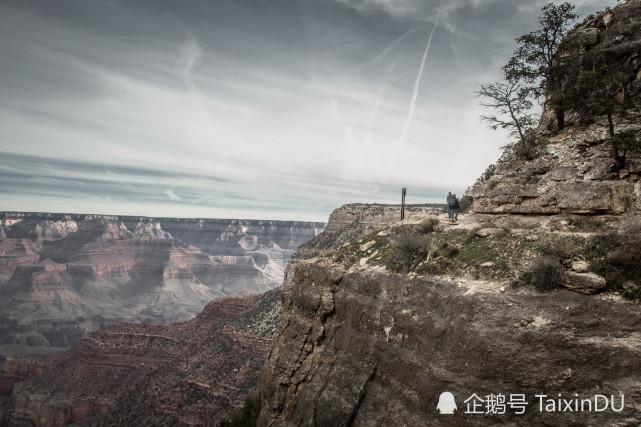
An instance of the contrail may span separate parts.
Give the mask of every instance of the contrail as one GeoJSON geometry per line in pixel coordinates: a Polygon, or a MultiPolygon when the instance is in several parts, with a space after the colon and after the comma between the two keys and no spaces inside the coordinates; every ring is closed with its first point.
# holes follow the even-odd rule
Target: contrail
{"type": "Polygon", "coordinates": [[[426,62],[432,42],[433,38],[438,27],[443,7],[445,0],[441,0],[434,25],[427,39],[426,46],[423,54],[422,59],[414,85],[412,96],[409,107],[408,115],[404,124],[401,135],[396,146],[400,146],[404,144],[413,120],[420,85],[426,62]]]}

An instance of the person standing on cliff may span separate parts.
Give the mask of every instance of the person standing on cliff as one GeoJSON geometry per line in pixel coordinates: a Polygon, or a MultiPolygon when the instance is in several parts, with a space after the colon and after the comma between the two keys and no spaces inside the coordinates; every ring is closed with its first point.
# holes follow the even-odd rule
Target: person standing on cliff
{"type": "Polygon", "coordinates": [[[452,219],[453,221],[457,221],[460,208],[460,204],[456,194],[452,194],[452,219]]]}
{"type": "Polygon", "coordinates": [[[452,198],[453,196],[451,192],[448,192],[447,199],[446,197],[448,212],[448,219],[451,220],[452,220],[453,216],[453,209],[452,198]]]}

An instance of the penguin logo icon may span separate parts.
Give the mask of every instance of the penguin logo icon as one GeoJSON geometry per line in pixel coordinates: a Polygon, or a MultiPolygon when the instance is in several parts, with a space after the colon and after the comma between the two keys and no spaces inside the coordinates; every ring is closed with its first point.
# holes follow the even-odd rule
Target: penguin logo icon
{"type": "Polygon", "coordinates": [[[453,415],[457,408],[454,395],[450,392],[447,391],[440,394],[439,400],[437,405],[437,409],[441,415],[453,415]]]}

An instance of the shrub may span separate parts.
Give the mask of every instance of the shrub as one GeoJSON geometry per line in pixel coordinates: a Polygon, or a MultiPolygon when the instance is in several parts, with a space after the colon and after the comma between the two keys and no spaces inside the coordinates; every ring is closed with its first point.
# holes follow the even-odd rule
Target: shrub
{"type": "Polygon", "coordinates": [[[473,203],[473,199],[471,196],[465,195],[461,197],[460,202],[460,212],[463,213],[467,213],[470,209],[473,203]]]}
{"type": "Polygon", "coordinates": [[[412,270],[421,260],[427,256],[429,245],[429,241],[424,235],[415,233],[408,229],[404,229],[394,236],[392,240],[394,247],[390,254],[387,265],[390,270],[402,273],[406,273],[412,270]]]}
{"type": "Polygon", "coordinates": [[[436,218],[430,218],[426,220],[417,225],[416,229],[419,233],[426,234],[436,231],[436,228],[440,221],[436,218]]]}
{"type": "Polygon", "coordinates": [[[564,268],[559,259],[554,257],[541,257],[536,260],[531,268],[525,275],[524,280],[538,290],[543,292],[557,289],[561,287],[563,279],[564,268]]]}
{"type": "Polygon", "coordinates": [[[601,231],[607,229],[607,224],[603,221],[593,217],[579,217],[570,219],[569,223],[571,227],[575,228],[582,231],[601,231]]]}
{"type": "Polygon", "coordinates": [[[494,164],[490,164],[483,173],[477,180],[476,182],[480,184],[487,182],[491,177],[495,175],[496,169],[496,165],[494,164]]]}
{"type": "Polygon", "coordinates": [[[578,243],[571,239],[558,237],[557,238],[553,238],[549,241],[545,241],[539,245],[539,249],[542,254],[557,259],[570,259],[574,258],[575,254],[580,251],[578,247],[578,243]]]}
{"type": "Polygon", "coordinates": [[[520,141],[515,143],[513,147],[513,152],[517,159],[522,160],[533,160],[537,158],[538,154],[538,150],[536,146],[532,143],[525,143],[520,141]]]}

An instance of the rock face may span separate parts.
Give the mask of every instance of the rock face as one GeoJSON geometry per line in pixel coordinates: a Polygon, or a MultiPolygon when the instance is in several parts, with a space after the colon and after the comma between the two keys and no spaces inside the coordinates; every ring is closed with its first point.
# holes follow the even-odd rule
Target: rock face
{"type": "MultiPolygon", "coordinates": [[[[299,257],[307,257],[316,256],[327,250],[335,249],[356,239],[367,233],[400,220],[401,210],[400,205],[366,204],[347,204],[333,211],[330,216],[325,230],[316,238],[301,246],[295,255],[299,257]]],[[[405,218],[410,220],[438,214],[446,209],[446,205],[431,204],[427,205],[406,205],[405,218]]]]}
{"type": "Polygon", "coordinates": [[[8,418],[11,406],[11,396],[14,384],[19,382],[41,374],[49,362],[46,352],[27,352],[34,349],[14,348],[9,351],[5,351],[5,355],[0,355],[0,425],[4,426],[8,424],[9,420],[8,418]],[[20,353],[19,355],[13,354],[17,349],[20,353]]]}
{"type": "MultiPolygon", "coordinates": [[[[570,127],[557,135],[548,137],[545,144],[540,145],[538,154],[534,160],[520,160],[508,151],[496,164],[495,174],[488,181],[472,186],[473,208],[474,213],[547,215],[552,214],[612,214],[641,213],[641,157],[629,154],[625,171],[611,172],[610,144],[607,140],[608,133],[606,120],[602,118],[586,128],[570,127]]],[[[617,128],[623,130],[641,130],[641,116],[631,114],[617,120],[617,128]]]]}
{"type": "MultiPolygon", "coordinates": [[[[526,287],[507,287],[502,282],[449,279],[437,276],[393,274],[382,267],[356,263],[348,269],[333,256],[329,246],[325,246],[324,256],[311,255],[304,247],[289,267],[283,287],[283,319],[259,378],[262,408],[258,426],[314,425],[318,426],[439,425],[462,426],[511,425],[624,426],[641,423],[641,335],[641,305],[613,297],[587,296],[565,289],[545,294],[526,287]],[[537,395],[588,399],[596,395],[615,396],[618,410],[621,392],[625,397],[622,412],[541,412],[537,395]],[[525,414],[517,416],[509,407],[503,415],[478,415],[467,413],[464,401],[474,396],[525,394],[525,414]],[[442,416],[437,409],[440,394],[446,391],[453,393],[458,409],[454,415],[442,416]]],[[[322,235],[306,247],[324,240],[322,235]]],[[[341,228],[330,222],[327,229],[341,228]]]]}
{"type": "Polygon", "coordinates": [[[565,287],[587,295],[594,294],[606,287],[606,281],[604,278],[593,273],[569,271],[564,274],[563,286],[565,287]]]}
{"type": "Polygon", "coordinates": [[[45,367],[38,366],[41,375],[13,384],[11,404],[6,412],[6,426],[21,426],[55,427],[73,424],[104,426],[159,426],[168,425],[215,426],[240,404],[249,390],[255,386],[257,373],[266,355],[280,315],[280,294],[277,289],[259,296],[225,299],[208,304],[202,313],[190,321],[171,325],[141,324],[117,325],[99,331],[84,339],[70,351],[48,358],[45,367]]]}
{"type": "MultiPolygon", "coordinates": [[[[611,10],[593,15],[584,20],[563,42],[559,49],[561,59],[593,52],[597,52],[607,61],[610,72],[629,76],[627,94],[631,103],[637,107],[641,106],[641,58],[638,53],[641,45],[641,1],[637,0],[619,1],[617,6],[611,10]]],[[[566,118],[572,123],[572,114],[566,114],[566,118]]]]}
{"type": "MultiPolygon", "coordinates": [[[[496,174],[484,183],[475,185],[469,194],[474,198],[473,209],[475,213],[548,214],[619,214],[641,212],[641,156],[628,153],[627,165],[621,170],[615,170],[608,140],[608,127],[606,119],[602,117],[589,126],[580,126],[576,114],[567,110],[564,121],[567,127],[559,134],[546,138],[546,143],[539,144],[539,151],[532,160],[518,160],[509,151],[496,163],[496,174]]],[[[621,1],[615,9],[592,16],[576,28],[563,42],[559,48],[560,58],[579,57],[587,52],[595,52],[603,56],[608,65],[609,72],[627,76],[626,98],[623,104],[627,109],[626,114],[614,115],[615,131],[641,131],[641,118],[638,113],[641,101],[641,0],[621,1]]],[[[547,110],[543,112],[538,134],[546,135],[554,126],[555,112],[547,110]]]]}
{"type": "Polygon", "coordinates": [[[288,259],[298,246],[317,235],[324,225],[319,223],[230,220],[168,219],[78,215],[2,213],[0,220],[0,345],[58,346],[65,347],[78,342],[88,333],[118,321],[142,321],[167,322],[189,319],[201,311],[207,302],[229,296],[261,293],[280,285],[288,259]]]}

